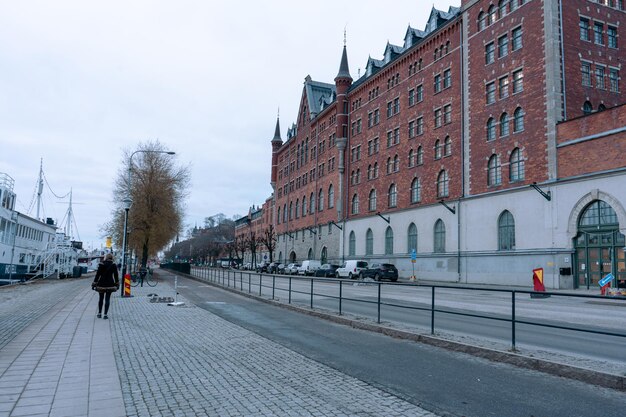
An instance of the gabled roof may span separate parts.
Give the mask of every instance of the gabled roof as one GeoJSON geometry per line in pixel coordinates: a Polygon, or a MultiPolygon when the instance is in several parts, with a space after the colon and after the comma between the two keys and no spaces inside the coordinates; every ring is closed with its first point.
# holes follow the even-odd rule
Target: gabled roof
{"type": "Polygon", "coordinates": [[[384,62],[387,63],[391,61],[401,54],[403,51],[404,53],[404,48],[396,45],[394,45],[388,42],[385,49],[384,54],[384,62]]]}
{"type": "Polygon", "coordinates": [[[309,78],[305,82],[304,89],[307,99],[307,104],[310,115],[310,119],[313,120],[321,111],[326,106],[332,102],[336,96],[336,88],[334,84],[325,83],[314,81],[309,78]]]}

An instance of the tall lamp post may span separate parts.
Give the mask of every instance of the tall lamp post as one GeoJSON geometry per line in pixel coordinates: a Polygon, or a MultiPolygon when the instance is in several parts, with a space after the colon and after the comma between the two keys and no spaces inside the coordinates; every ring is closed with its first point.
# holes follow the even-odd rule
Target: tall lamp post
{"type": "MultiPolygon", "coordinates": [[[[121,202],[123,202],[125,213],[123,234],[122,253],[122,279],[126,274],[126,269],[127,265],[126,261],[127,243],[128,216],[130,208],[132,204],[132,199],[128,196],[121,202]]],[[[122,284],[121,289],[122,295],[124,290],[124,286],[122,284]]]]}
{"type": "Polygon", "coordinates": [[[126,256],[128,240],[127,237],[128,218],[130,207],[132,203],[132,198],[131,200],[132,192],[131,182],[132,164],[132,159],[135,154],[140,153],[158,153],[170,155],[175,155],[175,152],[171,151],[149,150],[138,150],[131,153],[129,158],[128,169],[127,187],[128,195],[124,201],[125,215],[124,231],[123,242],[123,248],[124,252],[123,257],[124,261],[122,271],[123,276],[125,275],[127,267],[126,256]]]}
{"type": "Polygon", "coordinates": [[[14,264],[14,256],[16,241],[17,232],[18,224],[18,214],[16,211],[12,211],[11,215],[11,219],[13,223],[14,230],[13,231],[13,238],[11,256],[10,266],[9,273],[9,284],[12,284],[12,276],[14,264]]]}

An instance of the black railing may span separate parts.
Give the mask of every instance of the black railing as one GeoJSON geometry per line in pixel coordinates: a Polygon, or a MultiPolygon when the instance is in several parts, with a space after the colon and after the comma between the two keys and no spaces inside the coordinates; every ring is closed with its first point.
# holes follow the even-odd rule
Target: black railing
{"type": "MultiPolygon", "coordinates": [[[[286,293],[288,304],[292,304],[294,295],[299,295],[307,299],[309,308],[314,309],[314,299],[319,298],[338,300],[338,315],[343,315],[345,302],[376,305],[376,321],[381,324],[381,307],[387,307],[428,312],[430,316],[430,333],[434,335],[436,313],[477,318],[510,323],[511,329],[511,348],[516,349],[516,325],[519,324],[624,338],[626,338],[626,333],[578,326],[526,320],[516,317],[516,297],[522,293],[530,297],[539,296],[543,298],[547,296],[607,300],[606,296],[594,295],[550,292],[540,293],[534,291],[445,285],[431,285],[411,283],[390,283],[357,281],[356,283],[377,287],[375,300],[363,298],[345,297],[344,292],[345,285],[354,285],[356,281],[350,280],[315,277],[303,277],[287,275],[264,274],[248,271],[194,267],[190,271],[192,276],[243,292],[245,283],[247,283],[247,292],[252,294],[254,288],[255,295],[262,296],[271,292],[271,300],[277,300],[277,294],[286,293]],[[507,294],[511,294],[510,315],[504,316],[500,313],[485,313],[438,308],[436,301],[437,290],[468,291],[476,291],[507,294]],[[410,305],[396,301],[385,301],[382,296],[383,289],[386,285],[416,289],[430,289],[430,305],[410,305]],[[315,292],[315,282],[335,285],[338,289],[333,293],[315,292]],[[293,281],[306,284],[294,288],[293,281]],[[287,281],[283,286],[276,284],[280,280],[287,281]],[[302,289],[308,287],[308,292],[302,289]]],[[[618,300],[626,305],[626,297],[614,297],[618,300]]]]}

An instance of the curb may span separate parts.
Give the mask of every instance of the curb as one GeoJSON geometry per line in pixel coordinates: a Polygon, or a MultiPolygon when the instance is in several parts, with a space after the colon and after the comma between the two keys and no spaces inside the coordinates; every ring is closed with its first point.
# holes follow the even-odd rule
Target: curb
{"type": "Polygon", "coordinates": [[[174,271],[167,270],[167,272],[207,284],[226,291],[293,311],[323,319],[357,329],[380,333],[394,338],[412,341],[467,354],[496,362],[500,362],[553,375],[583,382],[590,384],[626,392],[626,376],[615,375],[574,366],[521,355],[516,353],[498,350],[447,340],[433,336],[414,333],[389,327],[383,325],[364,322],[318,310],[301,307],[243,292],[234,288],[225,287],[203,279],[174,271]]]}

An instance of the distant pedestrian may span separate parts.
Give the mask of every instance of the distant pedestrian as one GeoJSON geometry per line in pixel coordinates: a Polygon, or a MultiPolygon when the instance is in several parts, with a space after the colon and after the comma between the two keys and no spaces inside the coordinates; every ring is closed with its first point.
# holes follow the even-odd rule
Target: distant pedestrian
{"type": "Polygon", "coordinates": [[[119,278],[117,266],[113,261],[113,255],[108,252],[103,262],[99,264],[94,280],[92,284],[92,289],[96,290],[99,294],[98,310],[97,318],[101,318],[102,314],[103,300],[104,302],[104,319],[108,319],[108,312],[110,304],[110,300],[111,294],[119,289],[119,278]]]}

